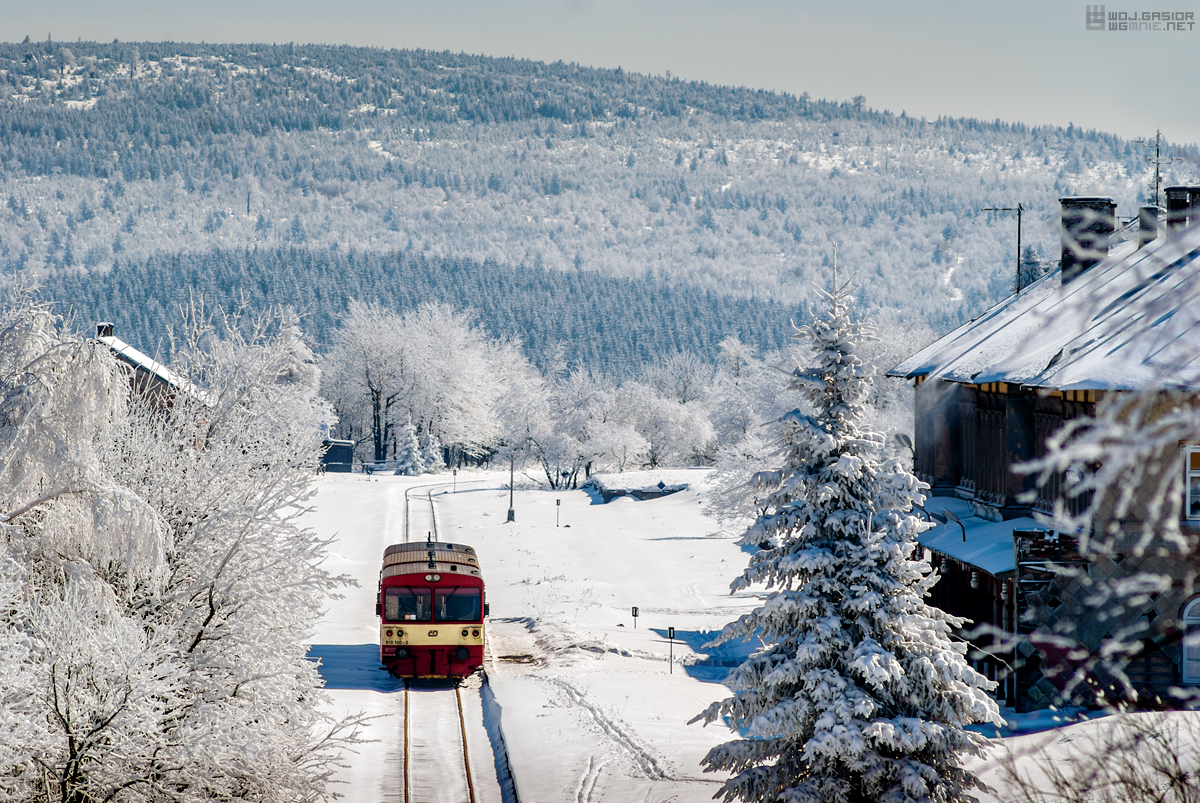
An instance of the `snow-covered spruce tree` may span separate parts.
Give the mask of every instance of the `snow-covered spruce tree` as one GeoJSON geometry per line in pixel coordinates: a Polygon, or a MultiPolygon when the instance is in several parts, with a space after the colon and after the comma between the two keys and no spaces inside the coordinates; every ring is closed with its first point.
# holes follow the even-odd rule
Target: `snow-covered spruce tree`
{"type": "Polygon", "coordinates": [[[436,433],[430,431],[423,435],[420,442],[420,447],[423,464],[427,472],[436,473],[445,468],[445,462],[442,453],[442,447],[436,433]]]}
{"type": "Polygon", "coordinates": [[[421,446],[413,422],[409,419],[399,432],[396,447],[396,466],[395,475],[417,476],[425,472],[425,466],[421,446]]]}
{"type": "Polygon", "coordinates": [[[915,539],[924,526],[911,507],[923,501],[923,486],[895,460],[879,461],[881,436],[858,429],[871,374],[853,353],[867,329],[852,320],[848,285],[836,285],[825,294],[825,312],[798,334],[811,343],[817,366],[795,370],[791,388],[808,396],[813,416],[794,411],[780,418],[780,470],[756,474],[755,482],[769,493],[766,512],[743,535],[742,544],[771,544],[752,556],[749,567],[731,584],[734,592],[759,583],[772,590],[763,605],[726,626],[713,644],[757,638],[764,644],[724,681],[734,696],[713,704],[693,721],[724,721],[743,737],[716,747],[703,759],[707,770],[734,773],[718,794],[728,800],[804,803],[888,803],[971,800],[969,791],[979,785],[962,761],[979,750],[984,739],[964,726],[999,719],[996,703],[985,693],[993,684],[967,665],[964,645],[950,634],[960,623],[923,600],[934,580],[928,564],[914,557],[915,539]]]}

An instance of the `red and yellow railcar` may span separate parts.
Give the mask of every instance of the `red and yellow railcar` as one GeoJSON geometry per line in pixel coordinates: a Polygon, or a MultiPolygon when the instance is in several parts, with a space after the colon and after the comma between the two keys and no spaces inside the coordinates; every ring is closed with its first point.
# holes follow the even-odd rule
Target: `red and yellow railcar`
{"type": "Polygon", "coordinates": [[[392,545],[385,550],[377,601],[377,613],[380,617],[380,659],[384,666],[396,677],[462,679],[483,666],[484,618],[487,608],[481,570],[474,548],[464,545],[429,541],[392,545]]]}

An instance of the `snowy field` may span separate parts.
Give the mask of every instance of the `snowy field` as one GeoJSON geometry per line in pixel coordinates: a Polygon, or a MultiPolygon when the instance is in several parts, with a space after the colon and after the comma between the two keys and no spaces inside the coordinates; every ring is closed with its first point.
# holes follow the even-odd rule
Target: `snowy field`
{"type": "MultiPolygon", "coordinates": [[[[313,636],[313,653],[322,656],[337,711],[378,714],[366,736],[370,738],[340,777],[342,794],[352,801],[403,800],[399,735],[403,716],[402,686],[379,668],[374,597],[382,551],[389,544],[404,541],[404,490],[431,485],[441,540],[473,545],[480,555],[490,606],[487,673],[507,746],[519,799],[524,803],[567,801],[673,803],[710,800],[723,779],[702,773],[699,762],[708,749],[731,736],[722,728],[686,724],[708,704],[727,695],[720,681],[739,655],[728,650],[710,654],[700,649],[711,633],[758,603],[755,593],[728,594],[729,581],[746,565],[747,554],[700,512],[705,471],[675,470],[608,475],[611,488],[687,483],[688,490],[656,500],[618,498],[607,504],[585,491],[519,490],[515,494],[516,523],[507,525],[507,473],[460,475],[454,493],[448,477],[404,477],[333,474],[322,477],[309,524],[333,540],[329,569],[353,576],[360,584],[332,603],[313,636]],[[674,627],[673,664],[669,660],[668,627],[674,627]],[[639,607],[636,628],[630,608],[639,607]]],[[[991,758],[974,763],[982,777],[998,789],[981,801],[1006,801],[999,758],[1012,750],[1024,767],[1068,758],[1104,721],[997,741],[991,758]]],[[[482,719],[477,680],[463,690],[478,732],[468,738],[481,800],[502,800],[482,719]]]]}

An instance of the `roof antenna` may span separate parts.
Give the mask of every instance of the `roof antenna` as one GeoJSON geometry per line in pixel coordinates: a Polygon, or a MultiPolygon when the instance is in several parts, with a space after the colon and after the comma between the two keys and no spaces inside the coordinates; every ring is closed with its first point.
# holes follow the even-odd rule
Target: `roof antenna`
{"type": "Polygon", "coordinates": [[[1154,147],[1154,156],[1144,156],[1145,161],[1154,166],[1154,173],[1148,188],[1152,194],[1151,204],[1156,207],[1160,207],[1160,190],[1162,182],[1161,166],[1184,161],[1182,157],[1171,155],[1162,156],[1162,145],[1163,139],[1161,130],[1157,130],[1153,141],[1143,138],[1138,138],[1135,143],[1147,148],[1154,147]]]}

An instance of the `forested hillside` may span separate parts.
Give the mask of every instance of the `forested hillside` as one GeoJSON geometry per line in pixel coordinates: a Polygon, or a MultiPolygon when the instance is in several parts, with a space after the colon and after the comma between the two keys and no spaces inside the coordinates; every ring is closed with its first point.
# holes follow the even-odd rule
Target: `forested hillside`
{"type": "Polygon", "coordinates": [[[635,373],[658,356],[687,350],[709,361],[716,358],[721,341],[731,336],[763,353],[784,348],[792,332],[790,322],[799,311],[773,301],[755,301],[664,279],[607,277],[594,273],[476,262],[472,260],[384,253],[286,247],[277,249],[218,250],[154,256],[133,264],[119,260],[113,269],[103,273],[55,272],[42,288],[49,298],[69,299],[82,316],[115,322],[118,332],[139,342],[161,343],[159,357],[168,358],[164,324],[178,321],[179,306],[200,297],[209,305],[229,310],[245,302],[257,309],[271,304],[292,306],[303,315],[303,330],[322,348],[329,344],[330,334],[341,324],[351,300],[373,301],[391,309],[408,310],[430,300],[470,311],[493,337],[518,341],[532,360],[544,369],[559,361],[565,369],[584,368],[617,378],[635,373]]]}
{"type": "MultiPolygon", "coordinates": [[[[1010,216],[981,212],[984,206],[1025,204],[1026,238],[1046,261],[1057,257],[1057,198],[1065,193],[1112,194],[1127,214],[1144,190],[1147,175],[1140,146],[1097,132],[961,119],[924,120],[870,109],[862,97],[841,103],[601,69],[443,53],[321,46],[55,43],[0,44],[0,261],[6,276],[75,275],[49,281],[58,301],[78,307],[81,317],[123,317],[115,307],[97,308],[100,298],[136,309],[149,340],[182,284],[156,278],[176,257],[196,270],[257,248],[263,266],[238,268],[249,275],[289,260],[288,271],[339,264],[352,253],[436,268],[453,264],[533,269],[545,293],[555,271],[649,282],[630,294],[659,294],[666,278],[714,298],[777,299],[793,311],[823,276],[835,240],[842,264],[859,273],[864,312],[886,307],[944,330],[1005,294],[1012,284],[1015,225],[1010,216]],[[141,284],[147,294],[120,296],[119,287],[141,284]]],[[[675,310],[680,328],[657,344],[716,343],[723,335],[699,330],[735,310],[714,307],[710,316],[675,310]]],[[[745,335],[765,344],[786,336],[786,313],[761,313],[784,328],[775,336],[745,335]]],[[[229,299],[239,288],[223,284],[213,290],[229,299]]],[[[593,333],[586,327],[562,333],[577,338],[593,333]]],[[[513,303],[542,309],[532,298],[513,303]]]]}

